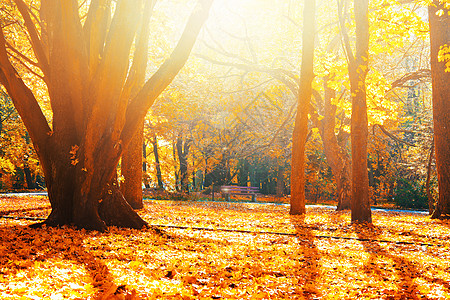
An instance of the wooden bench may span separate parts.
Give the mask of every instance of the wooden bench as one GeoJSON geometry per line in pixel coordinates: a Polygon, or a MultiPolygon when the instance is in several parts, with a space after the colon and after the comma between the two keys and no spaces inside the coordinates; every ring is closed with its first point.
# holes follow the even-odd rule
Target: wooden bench
{"type": "Polygon", "coordinates": [[[256,196],[259,191],[259,188],[255,187],[235,186],[221,186],[221,188],[220,189],[225,198],[225,202],[230,200],[230,196],[231,194],[236,195],[245,195],[250,196],[252,197],[252,201],[255,202],[256,200],[256,196]]]}

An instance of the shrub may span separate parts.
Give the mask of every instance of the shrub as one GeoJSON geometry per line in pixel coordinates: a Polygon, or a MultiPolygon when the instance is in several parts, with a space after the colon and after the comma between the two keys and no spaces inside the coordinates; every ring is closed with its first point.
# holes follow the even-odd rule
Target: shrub
{"type": "Polygon", "coordinates": [[[405,208],[424,209],[428,208],[428,200],[425,189],[424,185],[420,185],[417,181],[413,181],[403,178],[398,180],[397,185],[394,192],[394,202],[398,207],[405,208]]]}

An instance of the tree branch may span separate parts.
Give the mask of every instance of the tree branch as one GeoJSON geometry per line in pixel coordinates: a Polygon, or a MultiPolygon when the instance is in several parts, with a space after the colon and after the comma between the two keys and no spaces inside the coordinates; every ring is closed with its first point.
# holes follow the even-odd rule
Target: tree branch
{"type": "Polygon", "coordinates": [[[126,113],[126,122],[121,137],[124,144],[128,144],[139,125],[145,117],[148,110],[161,93],[172,81],[179,71],[184,65],[187,60],[202,26],[208,16],[213,0],[200,0],[189,18],[188,22],[182,35],[171,55],[151,78],[146,82],[144,86],[135,98],[131,102],[128,107],[126,113]]]}
{"type": "Polygon", "coordinates": [[[49,65],[47,57],[45,54],[44,48],[42,42],[39,37],[37,30],[29,14],[28,7],[22,0],[14,0],[25,22],[26,27],[30,36],[32,47],[38,61],[40,67],[44,74],[44,78],[48,74],[49,70],[49,65]]]}
{"type": "Polygon", "coordinates": [[[111,0],[93,0],[91,2],[83,29],[86,46],[88,50],[90,76],[94,75],[103,53],[107,30],[108,24],[111,20],[111,0]]]}
{"type": "Polygon", "coordinates": [[[225,62],[216,60],[200,54],[195,54],[195,56],[208,61],[216,65],[229,66],[242,70],[249,71],[265,73],[270,75],[281,82],[287,86],[294,96],[297,96],[298,92],[298,85],[296,85],[297,79],[294,74],[286,70],[280,69],[276,69],[258,65],[243,64],[230,62],[225,62]]]}
{"type": "Polygon", "coordinates": [[[400,139],[393,134],[388,131],[383,125],[378,124],[374,124],[373,127],[373,134],[375,134],[375,130],[376,126],[378,126],[384,134],[393,140],[399,143],[402,143],[412,147],[417,147],[417,145],[411,143],[400,139]]]}
{"type": "Polygon", "coordinates": [[[339,26],[343,41],[344,49],[347,55],[346,56],[348,60],[349,65],[354,68],[356,61],[355,63],[355,58],[353,52],[351,48],[349,37],[345,26],[345,20],[344,16],[346,9],[346,7],[342,7],[345,5],[341,2],[343,2],[347,3],[347,0],[337,0],[338,8],[339,26]]]}
{"type": "Polygon", "coordinates": [[[130,99],[134,98],[141,88],[145,81],[145,76],[148,60],[149,27],[150,19],[157,0],[147,0],[145,4],[143,17],[141,21],[142,22],[140,32],[136,44],[136,49],[134,53],[133,62],[128,75],[127,79],[123,88],[116,115],[116,121],[114,122],[113,137],[119,137],[125,121],[125,116],[126,108],[130,99]]]}
{"type": "Polygon", "coordinates": [[[9,49],[13,52],[18,56],[30,64],[34,66],[39,67],[39,64],[35,62],[23,54],[13,47],[10,43],[6,41],[6,45],[7,49],[9,49]]]}
{"type": "Polygon", "coordinates": [[[31,91],[22,80],[8,59],[8,54],[6,50],[6,41],[2,30],[0,30],[0,83],[4,85],[9,95],[12,99],[13,103],[21,117],[33,141],[36,151],[40,157],[47,154],[48,147],[50,147],[49,138],[52,134],[52,131],[48,124],[46,119],[36,99],[31,91]]]}
{"type": "MultiPolygon", "coordinates": [[[[37,77],[41,79],[45,82],[45,78],[37,73],[33,70],[23,61],[18,57],[22,57],[19,55],[15,55],[16,53],[12,54],[9,55],[15,60],[21,65],[27,69],[30,73],[37,77]]],[[[22,53],[17,53],[20,54],[22,53]]]]}
{"type": "Polygon", "coordinates": [[[431,78],[431,70],[429,69],[421,69],[414,72],[411,72],[404,75],[400,78],[391,83],[391,87],[388,91],[388,92],[394,89],[395,88],[404,87],[405,83],[411,80],[420,80],[423,78],[430,80],[431,78]]]}

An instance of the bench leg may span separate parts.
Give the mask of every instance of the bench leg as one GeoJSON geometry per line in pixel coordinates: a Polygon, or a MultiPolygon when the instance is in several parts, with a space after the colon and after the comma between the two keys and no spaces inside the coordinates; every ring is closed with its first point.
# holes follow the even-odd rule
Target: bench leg
{"type": "Polygon", "coordinates": [[[256,196],[254,193],[252,196],[252,202],[256,202],[256,196]]]}
{"type": "Polygon", "coordinates": [[[226,202],[230,201],[230,194],[225,194],[225,201],[228,201],[226,202]]]}

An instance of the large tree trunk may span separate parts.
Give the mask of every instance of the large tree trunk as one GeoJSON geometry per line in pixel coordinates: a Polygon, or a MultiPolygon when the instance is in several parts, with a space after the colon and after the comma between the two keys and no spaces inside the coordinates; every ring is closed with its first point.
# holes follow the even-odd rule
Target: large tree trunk
{"type": "Polygon", "coordinates": [[[369,34],[368,11],[368,0],[355,0],[354,5],[356,28],[356,50],[355,59],[349,67],[349,73],[351,85],[352,101],[351,134],[352,162],[352,187],[351,216],[352,222],[372,222],[369,195],[369,187],[367,167],[368,120],[367,114],[366,93],[365,79],[368,71],[368,60],[369,34]]]}
{"type": "Polygon", "coordinates": [[[449,103],[450,87],[450,72],[446,71],[446,60],[439,61],[439,50],[445,45],[450,46],[450,17],[449,12],[440,1],[434,0],[432,5],[429,6],[429,16],[431,49],[431,63],[432,85],[433,108],[435,152],[439,191],[439,196],[435,211],[432,217],[446,219],[450,218],[450,128],[450,107],[449,103]],[[443,11],[437,15],[438,10],[443,11]]]}
{"type": "Polygon", "coordinates": [[[346,2],[338,2],[339,18],[341,32],[348,61],[348,66],[351,89],[352,105],[351,130],[352,175],[351,217],[352,222],[372,222],[369,195],[369,184],[367,168],[368,116],[367,118],[366,87],[365,81],[368,71],[369,51],[369,32],[368,9],[368,0],[354,0],[354,9],[356,32],[356,52],[354,55],[348,35],[345,22],[346,6],[346,2]]]}
{"type": "Polygon", "coordinates": [[[312,94],[312,82],[314,78],[313,67],[315,30],[315,0],[305,0],[303,14],[303,30],[302,59],[298,98],[297,111],[294,128],[293,135],[291,170],[291,188],[290,215],[305,214],[305,148],[307,139],[308,125],[308,117],[310,102],[312,94]]]}
{"type": "Polygon", "coordinates": [[[41,2],[39,32],[30,14],[31,9],[21,0],[14,0],[22,18],[20,22],[26,29],[30,43],[43,77],[36,76],[36,80],[42,80],[48,88],[53,116],[51,127],[47,121],[32,91],[25,84],[11,62],[3,29],[0,32],[0,83],[4,85],[24,123],[29,133],[44,172],[52,210],[45,223],[49,225],[61,225],[72,224],[80,228],[103,230],[109,225],[136,228],[141,228],[146,224],[131,208],[121,194],[116,181],[116,167],[124,150],[144,120],[146,113],[155,100],[173,79],[185,63],[212,4],[212,0],[200,0],[190,17],[183,33],[171,56],[141,88],[138,74],[147,66],[142,62],[148,39],[148,20],[155,1],[116,1],[114,11],[111,6],[111,1],[91,1],[85,20],[81,23],[77,0],[68,1],[49,0],[41,2]],[[133,53],[133,64],[129,67],[130,53],[133,53]]]}
{"type": "Polygon", "coordinates": [[[105,222],[107,226],[115,226],[129,228],[141,228],[148,224],[142,219],[134,212],[133,207],[128,204],[128,200],[126,200],[117,185],[117,180],[113,180],[112,184],[108,184],[108,189],[105,196],[105,200],[100,203],[98,209],[100,218],[105,222]],[[116,210],[120,210],[120,214],[117,213],[116,210]]]}
{"type": "Polygon", "coordinates": [[[142,151],[143,137],[144,125],[143,122],[141,126],[122,155],[121,172],[124,179],[120,185],[120,189],[124,197],[131,206],[135,209],[143,209],[143,203],[142,180],[143,177],[142,162],[143,155],[142,151]]]}
{"type": "Polygon", "coordinates": [[[101,180],[94,180],[90,181],[91,184],[97,181],[98,183],[90,186],[88,181],[84,180],[80,180],[80,172],[86,173],[76,167],[70,159],[55,159],[51,162],[52,170],[44,167],[44,171],[49,198],[52,208],[52,212],[48,218],[44,223],[51,226],[59,226],[67,224],[73,224],[80,228],[102,230],[111,225],[141,229],[146,223],[134,211],[124,198],[119,190],[115,174],[115,169],[114,165],[107,166],[100,160],[94,167],[98,173],[109,173],[110,175],[104,178],[110,178],[106,183],[101,180]]]}

